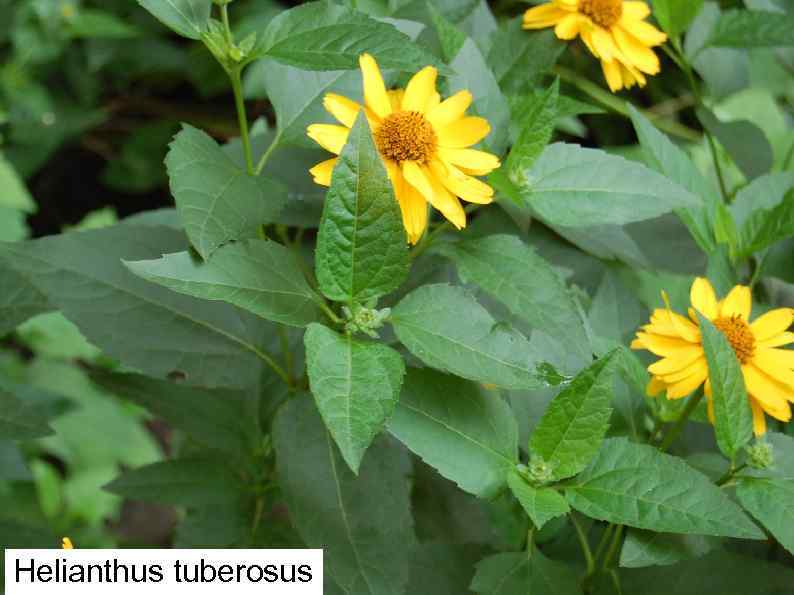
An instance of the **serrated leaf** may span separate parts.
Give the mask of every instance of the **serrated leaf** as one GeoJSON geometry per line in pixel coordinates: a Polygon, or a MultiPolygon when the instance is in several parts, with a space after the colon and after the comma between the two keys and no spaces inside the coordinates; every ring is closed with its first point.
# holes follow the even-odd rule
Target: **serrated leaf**
{"type": "Polygon", "coordinates": [[[153,226],[119,225],[111,228],[53,236],[32,241],[0,245],[0,258],[22,276],[78,327],[88,340],[110,356],[153,377],[164,377],[176,371],[192,385],[238,387],[250,386],[259,376],[260,362],[256,355],[261,337],[253,317],[228,305],[187,297],[143,280],[130,273],[122,263],[122,259],[143,260],[186,249],[184,234],[176,230],[153,226]]]}
{"type": "MultiPolygon", "coordinates": [[[[702,200],[702,205],[679,211],[678,214],[690,230],[703,251],[710,252],[714,249],[714,236],[710,221],[719,202],[718,190],[707,181],[684,151],[672,143],[667,136],[660,132],[639,110],[628,104],[629,112],[647,163],[650,167],[683,187],[702,200]]],[[[672,0],[664,0],[664,3],[670,4],[672,0]]],[[[697,4],[688,1],[682,4],[697,4]]]]}
{"type": "Polygon", "coordinates": [[[532,248],[515,236],[503,235],[495,235],[442,246],[440,252],[455,262],[461,279],[467,283],[475,283],[509,308],[512,314],[525,321],[534,329],[540,329],[553,338],[563,340],[574,355],[580,367],[592,360],[591,348],[578,308],[558,272],[532,248]]]}
{"type": "Polygon", "coordinates": [[[794,188],[794,172],[780,172],[765,175],[758,178],[738,190],[729,208],[737,227],[740,229],[746,225],[756,210],[771,211],[782,203],[787,194],[794,188]]]}
{"type": "Polygon", "coordinates": [[[653,532],[636,529],[632,529],[627,532],[620,554],[620,566],[624,568],[640,568],[650,566],[669,566],[682,561],[701,557],[720,547],[720,540],[713,537],[697,535],[685,535],[653,532]]]}
{"type": "Polygon", "coordinates": [[[307,330],[304,338],[309,381],[316,403],[326,425],[338,446],[343,457],[352,470],[357,473],[366,450],[381,431],[394,410],[399,396],[405,369],[401,356],[396,351],[385,345],[357,340],[348,335],[343,336],[319,324],[311,324],[307,330]]]}
{"type": "Polygon", "coordinates": [[[477,571],[470,587],[471,590],[482,595],[540,595],[553,593],[557,595],[579,595],[581,592],[575,572],[565,564],[545,557],[537,548],[530,553],[507,553],[497,554],[484,559],[477,564],[477,571]]]}
{"type": "Polygon", "coordinates": [[[171,144],[166,160],[171,189],[186,232],[196,250],[206,260],[221,246],[231,241],[258,237],[261,225],[275,221],[286,201],[286,189],[279,183],[261,176],[251,176],[239,168],[205,132],[184,124],[182,129],[171,144]]]}
{"type": "Polygon", "coordinates": [[[540,78],[553,67],[559,57],[567,46],[558,40],[552,31],[527,31],[522,28],[522,17],[518,16],[502,26],[498,35],[494,35],[494,42],[488,55],[488,61],[502,90],[506,94],[522,93],[530,89],[539,82],[540,78]]]}
{"type": "Polygon", "coordinates": [[[557,480],[573,476],[580,472],[598,452],[608,428],[612,411],[611,406],[615,355],[619,351],[614,351],[600,359],[578,374],[551,403],[532,434],[529,443],[530,457],[539,457],[549,465],[552,479],[557,480]]]}
{"type": "Polygon", "coordinates": [[[662,452],[651,446],[632,443],[624,438],[606,439],[597,456],[566,490],[566,497],[573,508],[592,518],[633,527],[661,532],[710,535],[748,539],[764,539],[763,534],[725,493],[705,476],[689,466],[682,460],[662,452]]]}
{"type": "Polygon", "coordinates": [[[201,38],[201,34],[206,28],[210,15],[213,0],[138,0],[139,4],[164,24],[182,36],[197,40],[201,38]]]}
{"type": "Polygon", "coordinates": [[[463,288],[446,285],[427,285],[410,292],[393,310],[390,320],[399,339],[413,354],[429,366],[448,371],[464,378],[511,389],[538,388],[546,384],[540,379],[536,368],[540,360],[528,340],[509,324],[498,322],[463,288]]]}
{"type": "Polygon", "coordinates": [[[684,33],[703,7],[703,0],[653,0],[653,12],[654,16],[659,22],[665,32],[670,36],[674,38],[684,33]]]}
{"type": "Polygon", "coordinates": [[[521,125],[521,130],[509,153],[506,165],[509,177],[521,187],[523,180],[523,173],[531,167],[551,139],[555,128],[558,111],[559,87],[559,79],[555,79],[554,83],[547,89],[541,93],[527,96],[526,105],[521,108],[523,117],[521,125]]]}
{"type": "Polygon", "coordinates": [[[141,406],[173,427],[183,431],[197,443],[211,449],[215,449],[241,457],[254,452],[260,435],[257,419],[251,415],[251,407],[245,394],[240,391],[218,389],[214,390],[180,385],[170,381],[159,380],[136,374],[94,370],[90,375],[92,381],[109,392],[141,406]]]}
{"type": "Polygon", "coordinates": [[[0,389],[0,440],[24,440],[43,437],[54,433],[43,418],[38,414],[36,410],[6,391],[0,389]]]}
{"type": "Polygon", "coordinates": [[[452,61],[464,44],[467,36],[445,17],[430,1],[426,5],[438,38],[445,61],[452,61]]]}
{"type": "Polygon", "coordinates": [[[794,46],[794,36],[792,32],[794,28],[794,17],[776,12],[757,10],[746,10],[734,9],[723,12],[720,16],[711,32],[707,45],[718,47],[727,47],[748,48],[794,46]]]}
{"type": "Polygon", "coordinates": [[[227,461],[198,458],[194,459],[180,459],[155,463],[125,473],[103,488],[110,492],[134,500],[163,504],[199,507],[216,506],[233,506],[242,496],[243,487],[241,478],[231,469],[227,461]]]}
{"type": "Polygon", "coordinates": [[[125,261],[125,265],[136,275],[180,293],[208,300],[221,300],[245,309],[263,318],[292,326],[305,326],[321,318],[318,303],[320,299],[309,286],[301,271],[301,266],[295,254],[274,241],[250,240],[222,246],[208,262],[201,262],[188,252],[168,254],[157,260],[139,261],[125,261]]]}
{"type": "Polygon", "coordinates": [[[700,107],[695,111],[698,119],[707,131],[718,139],[735,163],[748,179],[754,179],[768,172],[774,164],[774,157],[773,150],[768,139],[760,127],[748,120],[736,120],[723,122],[710,110],[704,107],[700,107]]]}
{"type": "Polygon", "coordinates": [[[357,477],[346,467],[311,399],[306,396],[290,400],[279,412],[274,421],[273,437],[277,456],[279,484],[293,523],[308,547],[324,548],[325,568],[342,592],[351,595],[403,595],[409,577],[413,548],[416,542],[411,515],[409,485],[406,475],[409,471],[403,453],[385,439],[379,440],[370,448],[357,477]]]}
{"type": "Polygon", "coordinates": [[[778,242],[794,235],[794,189],[785,196],[782,202],[770,210],[759,208],[752,213],[740,231],[738,258],[746,258],[757,252],[762,251],[778,242]]]}
{"type": "Polygon", "coordinates": [[[752,414],[741,367],[734,351],[724,334],[699,312],[696,312],[702,337],[702,341],[708,367],[708,371],[712,394],[711,398],[714,411],[714,425],[718,446],[729,459],[734,460],[739,452],[750,440],[753,434],[752,414]]]}
{"type": "Polygon", "coordinates": [[[556,143],[547,147],[530,170],[524,173],[528,187],[521,193],[525,203],[550,223],[573,228],[600,225],[618,225],[655,218],[676,209],[697,206],[700,201],[692,193],[646,167],[596,149],[587,149],[574,145],[556,143]]]}
{"type": "Polygon", "coordinates": [[[316,254],[316,270],[320,288],[329,299],[350,303],[361,302],[387,294],[400,286],[407,276],[409,265],[409,257],[400,209],[394,194],[391,183],[362,110],[359,115],[333,172],[331,187],[326,197],[324,212],[318,235],[316,254]]]}
{"type": "Polygon", "coordinates": [[[410,580],[406,592],[412,595],[459,595],[466,592],[473,576],[476,562],[481,559],[485,548],[477,545],[469,544],[435,543],[422,543],[415,549],[414,560],[410,580]]]}
{"type": "Polygon", "coordinates": [[[546,523],[554,518],[567,514],[570,510],[568,503],[562,495],[554,489],[543,487],[536,487],[529,484],[517,471],[513,470],[508,476],[508,484],[511,491],[516,497],[536,528],[540,531],[546,523]]]}
{"type": "Polygon", "coordinates": [[[27,213],[31,213],[35,212],[37,207],[24,182],[13,167],[11,163],[0,152],[0,206],[27,213]]]}
{"type": "Polygon", "coordinates": [[[475,385],[464,380],[427,369],[409,369],[399,403],[389,425],[389,431],[443,476],[459,485],[461,489],[483,498],[494,497],[504,486],[508,473],[518,463],[517,427],[509,407],[496,394],[486,394],[475,385]]]}
{"type": "Polygon", "coordinates": [[[46,296],[23,276],[13,270],[11,266],[5,263],[0,253],[0,337],[14,329],[21,323],[39,314],[49,311],[51,307],[48,302],[46,296]]]}
{"type": "Polygon", "coordinates": [[[396,29],[393,25],[373,19],[365,14],[344,7],[327,0],[303,4],[283,12],[270,22],[258,42],[253,54],[258,57],[270,57],[287,64],[308,70],[340,70],[357,68],[359,55],[366,52],[374,56],[381,68],[393,68],[408,72],[414,72],[428,65],[434,65],[447,72],[446,68],[436,57],[412,42],[410,38],[396,29]]]}

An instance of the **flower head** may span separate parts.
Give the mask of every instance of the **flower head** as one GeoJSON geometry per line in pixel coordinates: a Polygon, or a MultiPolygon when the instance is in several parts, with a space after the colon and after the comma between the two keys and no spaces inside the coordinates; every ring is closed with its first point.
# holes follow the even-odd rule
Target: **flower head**
{"type": "Polygon", "coordinates": [[[648,324],[642,327],[631,345],[633,349],[645,349],[663,358],[648,367],[652,377],[647,390],[651,397],[665,391],[668,399],[684,398],[702,385],[709,402],[709,414],[713,421],[709,372],[695,310],[711,321],[725,336],[733,349],[740,364],[751,405],[755,435],[763,435],[766,430],[765,414],[786,422],[791,419],[790,402],[794,402],[794,351],[779,348],[794,342],[794,333],[787,331],[794,322],[794,309],[784,308],[772,310],[750,322],[752,299],[750,289],[745,286],[735,286],[724,299],[718,300],[711,284],[705,278],[697,278],[691,286],[689,319],[671,311],[669,307],[655,310],[648,324]]]}
{"type": "MultiPolygon", "coordinates": [[[[500,166],[499,158],[489,153],[469,148],[484,139],[491,130],[486,119],[465,115],[473,96],[467,91],[461,91],[442,102],[436,87],[437,70],[430,65],[414,75],[405,89],[387,91],[377,63],[371,55],[363,54],[359,61],[363,77],[364,106],[337,94],[327,94],[324,99],[324,106],[342,125],[314,124],[308,127],[308,136],[337,156],[341,153],[358,113],[363,107],[379,152],[382,157],[399,203],[409,241],[414,244],[421,238],[427,226],[429,203],[459,229],[466,226],[466,216],[459,199],[484,205],[493,201],[493,188],[473,176],[486,175],[500,166]]],[[[337,157],[319,164],[310,170],[316,183],[329,186],[337,157]]]]}
{"type": "Polygon", "coordinates": [[[646,82],[645,75],[656,75],[660,69],[660,63],[652,48],[666,42],[667,36],[644,20],[651,14],[647,3],[640,1],[608,0],[552,0],[545,4],[528,9],[524,16],[523,25],[525,29],[538,29],[554,26],[557,37],[564,40],[570,40],[580,36],[587,47],[594,56],[600,59],[604,75],[611,90],[615,92],[635,85],[644,86],[646,82]]]}
{"type": "Polygon", "coordinates": [[[69,537],[64,537],[62,540],[62,549],[67,550],[75,549],[74,548],[73,544],[71,541],[69,537]]]}

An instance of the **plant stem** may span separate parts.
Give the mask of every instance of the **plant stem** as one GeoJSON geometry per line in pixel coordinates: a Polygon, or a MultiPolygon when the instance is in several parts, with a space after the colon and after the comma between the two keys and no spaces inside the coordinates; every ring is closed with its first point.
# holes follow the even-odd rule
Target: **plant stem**
{"type": "Polygon", "coordinates": [[[336,315],[324,301],[317,301],[321,309],[335,324],[340,324],[344,321],[336,315]]]}
{"type": "Polygon", "coordinates": [[[594,557],[596,561],[600,559],[604,549],[609,541],[609,539],[615,527],[614,523],[610,523],[603,535],[597,547],[595,552],[594,557]]]}
{"type": "Polygon", "coordinates": [[[595,571],[595,561],[586,535],[581,525],[576,519],[576,515],[572,513],[570,516],[571,521],[576,531],[586,562],[587,571],[586,578],[592,576],[595,571]]]}
{"type": "Polygon", "coordinates": [[[234,95],[240,131],[245,157],[247,173],[254,176],[255,172],[253,161],[245,104],[242,91],[241,71],[240,67],[235,67],[229,73],[230,78],[234,95]]]}
{"type": "Polygon", "coordinates": [[[261,359],[270,366],[273,371],[289,386],[291,386],[291,381],[289,376],[281,366],[266,353],[250,344],[250,349],[261,359]]]}
{"type": "Polygon", "coordinates": [[[624,525],[618,525],[614,533],[610,547],[604,559],[602,566],[604,570],[608,570],[609,567],[621,544],[624,529],[624,525]]]}
{"type": "Polygon", "coordinates": [[[289,387],[294,388],[292,352],[289,347],[289,338],[285,327],[279,324],[278,328],[282,352],[285,362],[286,372],[290,380],[289,387]]]}
{"type": "Polygon", "coordinates": [[[672,444],[682,431],[689,417],[699,404],[705,394],[701,389],[694,397],[690,397],[685,408],[673,426],[666,434],[659,448],[664,453],[672,444]]]}
{"type": "Polygon", "coordinates": [[[275,149],[280,141],[281,131],[278,131],[272,140],[269,146],[260,159],[255,169],[255,175],[260,175],[272,154],[275,149]]]}
{"type": "Polygon", "coordinates": [[[739,472],[747,467],[746,463],[742,464],[737,467],[733,467],[719,479],[716,483],[717,486],[722,487],[734,478],[739,472]]]}
{"type": "MultiPolygon", "coordinates": [[[[596,84],[578,74],[572,70],[559,65],[554,68],[554,72],[563,80],[574,85],[580,90],[607,108],[626,117],[630,117],[626,102],[606,91],[596,84]]],[[[691,141],[698,141],[701,137],[698,132],[672,120],[659,118],[656,114],[646,111],[642,111],[659,129],[676,136],[691,141]]]]}

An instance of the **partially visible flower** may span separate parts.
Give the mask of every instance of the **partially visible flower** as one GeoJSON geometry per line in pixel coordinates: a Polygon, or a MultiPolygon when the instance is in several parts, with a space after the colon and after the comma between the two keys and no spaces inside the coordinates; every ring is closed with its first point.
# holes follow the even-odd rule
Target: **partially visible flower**
{"type": "MultiPolygon", "coordinates": [[[[490,153],[469,148],[484,139],[490,132],[490,125],[484,118],[464,115],[473,99],[469,91],[461,91],[442,102],[436,87],[437,69],[428,65],[412,78],[405,89],[387,91],[379,68],[373,56],[364,53],[359,60],[363,77],[364,109],[378,149],[382,157],[399,203],[408,239],[413,245],[422,237],[428,222],[427,203],[431,204],[459,229],[466,226],[466,215],[458,198],[471,203],[486,204],[492,202],[494,193],[491,187],[473,176],[486,175],[501,165],[499,159],[490,153]]],[[[339,155],[347,141],[349,133],[362,106],[346,97],[328,93],[323,100],[325,107],[342,125],[314,124],[307,129],[309,137],[334,154],[339,155]]],[[[316,183],[329,187],[333,170],[338,158],[332,158],[310,169],[316,183]]]]}
{"type": "Polygon", "coordinates": [[[69,537],[64,537],[62,540],[62,549],[67,550],[75,549],[69,537]]]}
{"type": "Polygon", "coordinates": [[[666,35],[644,20],[651,14],[647,3],[640,1],[606,0],[552,0],[544,4],[527,10],[524,16],[523,25],[525,29],[538,29],[554,26],[557,37],[564,40],[572,40],[579,35],[592,54],[601,61],[603,73],[610,88],[613,92],[632,87],[636,84],[642,87],[646,84],[646,75],[656,75],[660,69],[659,59],[651,48],[663,44],[667,39],[666,35]]]}
{"type": "Polygon", "coordinates": [[[711,321],[727,338],[740,363],[752,410],[754,431],[757,436],[766,433],[765,414],[787,423],[791,418],[790,402],[794,402],[794,351],[780,348],[794,342],[794,333],[787,331],[794,322],[794,309],[784,308],[772,310],[750,322],[752,299],[750,289],[745,286],[735,286],[724,299],[718,301],[714,289],[706,278],[697,278],[691,286],[689,319],[671,311],[669,307],[654,310],[649,323],[641,328],[631,346],[634,349],[645,349],[663,358],[648,367],[652,377],[646,392],[653,397],[666,390],[667,399],[678,399],[688,396],[702,385],[709,402],[709,414],[713,423],[713,413],[709,372],[695,310],[711,321]]]}

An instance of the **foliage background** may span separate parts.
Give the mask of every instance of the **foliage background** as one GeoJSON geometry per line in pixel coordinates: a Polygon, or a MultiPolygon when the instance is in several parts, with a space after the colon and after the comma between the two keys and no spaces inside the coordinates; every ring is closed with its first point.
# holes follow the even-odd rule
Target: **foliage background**
{"type": "MultiPolygon", "coordinates": [[[[111,288],[119,281],[118,262],[151,259],[186,248],[163,163],[173,137],[184,122],[210,134],[238,164],[242,162],[237,116],[226,73],[199,41],[180,38],[131,1],[0,0],[0,240],[7,243],[71,232],[28,248],[3,247],[0,287],[0,545],[48,546],[67,534],[81,547],[146,546],[295,546],[337,537],[311,533],[318,503],[300,499],[307,486],[317,486],[333,516],[331,486],[342,482],[349,506],[382,531],[368,562],[387,568],[384,586],[362,590],[349,584],[339,592],[409,593],[480,593],[579,592],[574,578],[587,567],[570,516],[555,517],[532,537],[540,549],[525,563],[529,519],[503,482],[472,471],[447,471],[462,489],[438,474],[446,446],[437,444],[416,456],[398,443],[411,441],[410,401],[433,402],[425,387],[484,399],[472,381],[409,373],[390,429],[367,453],[358,481],[345,469],[330,477],[342,461],[328,445],[308,439],[325,433],[310,399],[291,400],[280,426],[271,431],[274,413],[292,393],[250,353],[231,344],[214,344],[156,308],[146,309],[105,334],[111,303],[138,289],[106,293],[91,285],[97,276],[111,288]],[[103,353],[83,335],[102,337],[115,353],[103,353]],[[18,270],[32,270],[46,280],[31,287],[18,270]],[[184,343],[196,343],[198,352],[185,356],[184,343]],[[292,436],[308,437],[298,449],[292,436]]],[[[766,44],[775,31],[754,30],[733,42],[704,47],[722,10],[785,11],[790,24],[792,4],[784,0],[707,1],[686,33],[685,44],[713,116],[700,115],[686,75],[664,54],[662,72],[645,89],[614,96],[606,92],[597,63],[578,42],[565,47],[548,32],[528,36],[512,21],[527,5],[515,2],[359,0],[357,8],[370,14],[424,23],[417,41],[444,62],[462,34],[472,55],[454,53],[473,86],[495,81],[490,110],[496,134],[516,143],[528,115],[548,93],[559,93],[553,137],[659,169],[639,143],[627,99],[681,146],[712,189],[720,185],[704,128],[714,135],[730,208],[717,208],[707,222],[709,250],[698,244],[669,207],[639,219],[627,208],[606,212],[602,223],[583,227],[535,202],[535,216],[510,199],[477,213],[465,233],[466,246],[453,237],[415,260],[411,280],[381,304],[393,306],[413,288],[430,283],[466,284],[471,293],[441,297],[464,308],[454,316],[477,315],[471,295],[487,308],[486,320],[507,321],[539,342],[533,346],[567,380],[579,372],[593,351],[600,356],[627,342],[666,289],[681,312],[693,276],[707,274],[723,294],[733,283],[753,281],[762,307],[794,306],[794,209],[773,216],[783,224],[759,250],[734,228],[792,199],[794,184],[794,56],[791,39],[766,44]],[[535,280],[556,271],[544,288],[562,286],[562,294],[544,296],[546,305],[571,298],[586,322],[544,318],[533,303],[501,304],[489,287],[491,271],[477,266],[495,236],[517,251],[524,266],[538,258],[535,280]]],[[[788,475],[779,519],[785,536],[753,541],[630,529],[607,572],[597,574],[589,588],[609,594],[619,572],[624,593],[676,592],[787,593],[794,590],[794,558],[790,555],[794,475],[788,475]]],[[[281,141],[265,169],[289,188],[289,205],[270,232],[310,262],[325,191],[312,183],[307,168],[326,157],[304,134],[306,124],[323,119],[317,100],[328,87],[359,94],[358,71],[310,72],[265,59],[248,66],[243,81],[256,155],[261,155],[279,127],[281,141]],[[312,90],[313,107],[294,110],[294,96],[312,90]]],[[[610,389],[609,436],[647,443],[659,423],[673,421],[680,412],[678,403],[645,401],[642,361],[630,357],[610,389]]],[[[220,311],[179,298],[167,306],[241,335],[303,377],[303,328],[275,331],[276,325],[242,310],[220,311]]],[[[524,461],[528,439],[560,387],[529,388],[517,385],[484,393],[504,454],[519,443],[524,461]]],[[[701,410],[672,452],[714,480],[727,465],[701,410]]],[[[236,0],[229,9],[238,39],[262,29],[288,5],[266,0],[236,0]]],[[[791,428],[772,425],[778,461],[794,457],[791,428]]],[[[595,548],[608,526],[575,512],[595,548]]],[[[584,452],[581,464],[558,480],[576,475],[593,456],[584,452]]],[[[347,569],[351,555],[342,546],[336,563],[347,569]]],[[[335,340],[310,327],[314,341],[335,340]]],[[[383,329],[383,340],[395,345],[393,330],[383,329]]],[[[411,367],[421,362],[403,350],[411,367]]],[[[332,579],[344,584],[346,569],[332,579]]]]}

